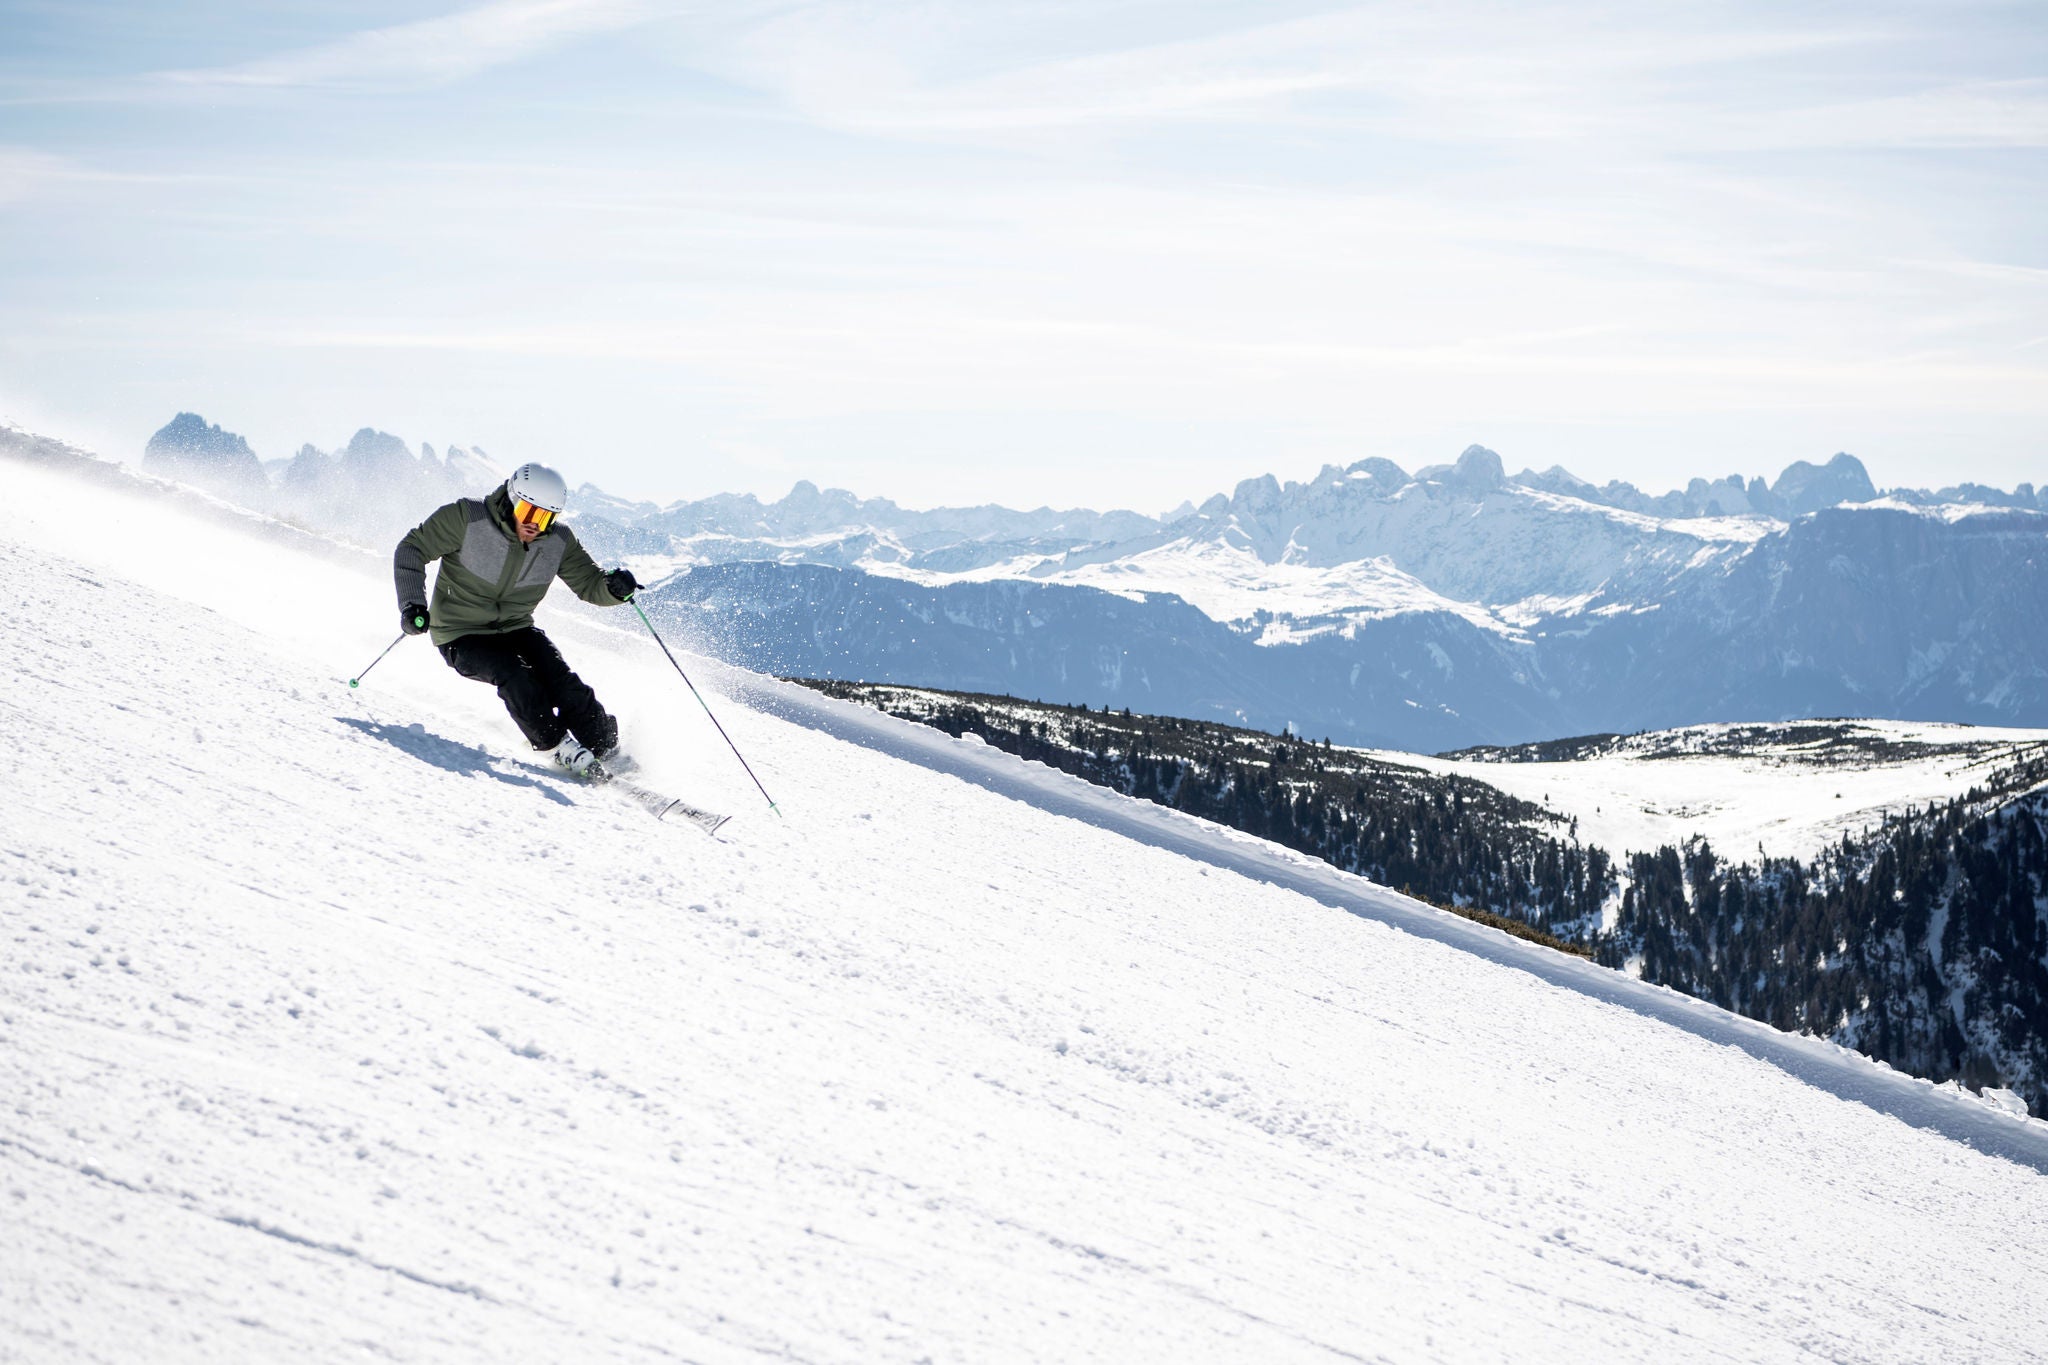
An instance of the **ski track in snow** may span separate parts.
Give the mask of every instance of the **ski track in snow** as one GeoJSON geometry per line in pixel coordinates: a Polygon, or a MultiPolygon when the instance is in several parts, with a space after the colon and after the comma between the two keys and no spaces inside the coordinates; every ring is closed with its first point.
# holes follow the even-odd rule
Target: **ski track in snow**
{"type": "Polygon", "coordinates": [[[0,1360],[834,1361],[1147,1360],[2034,1360],[2048,1334],[2037,1130],[1792,1039],[1789,1052],[1925,1103],[1924,1119],[2009,1138],[2017,1163],[1828,1091],[1721,1039],[1647,1011],[1633,982],[1589,995],[1578,968],[1257,845],[953,742],[726,682],[803,722],[711,698],[790,819],[772,818],[651,644],[564,611],[543,618],[623,721],[653,785],[741,815],[721,843],[537,767],[491,696],[409,641],[353,693],[343,684],[396,630],[381,557],[353,564],[199,526],[159,507],[29,470],[29,506],[0,550],[5,731],[43,757],[17,763],[0,835],[0,1360]]]}

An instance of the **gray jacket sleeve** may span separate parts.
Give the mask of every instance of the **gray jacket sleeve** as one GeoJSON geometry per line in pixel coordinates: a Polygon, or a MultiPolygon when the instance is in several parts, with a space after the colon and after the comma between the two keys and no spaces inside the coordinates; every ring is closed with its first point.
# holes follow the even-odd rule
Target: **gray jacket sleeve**
{"type": "Polygon", "coordinates": [[[399,607],[428,604],[425,580],[425,564],[460,550],[467,528],[468,516],[461,503],[457,502],[441,507],[400,541],[394,553],[394,577],[399,607]]]}
{"type": "Polygon", "coordinates": [[[605,574],[565,525],[557,530],[566,540],[561,566],[557,575],[582,599],[595,605],[610,607],[622,605],[622,601],[611,594],[605,584],[605,574]]]}

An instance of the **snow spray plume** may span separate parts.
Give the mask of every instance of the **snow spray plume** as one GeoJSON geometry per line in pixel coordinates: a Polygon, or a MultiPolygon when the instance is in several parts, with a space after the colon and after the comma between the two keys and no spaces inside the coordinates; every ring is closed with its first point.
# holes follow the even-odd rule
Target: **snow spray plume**
{"type": "Polygon", "coordinates": [[[715,728],[731,749],[772,810],[780,817],[781,811],[761,783],[702,697],[636,600],[627,599],[687,686],[703,707],[715,728]]]}
{"type": "Polygon", "coordinates": [[[362,677],[366,676],[397,644],[406,637],[403,632],[388,646],[367,666],[357,675],[348,680],[348,686],[353,689],[358,687],[362,677]]]}

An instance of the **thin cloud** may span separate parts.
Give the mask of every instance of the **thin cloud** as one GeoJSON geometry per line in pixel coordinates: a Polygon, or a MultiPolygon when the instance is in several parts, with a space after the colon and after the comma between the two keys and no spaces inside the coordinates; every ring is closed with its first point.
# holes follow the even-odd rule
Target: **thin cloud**
{"type": "Polygon", "coordinates": [[[2048,268],[1979,260],[1945,260],[1899,259],[1894,264],[1902,267],[2037,287],[2048,286],[2048,268]]]}
{"type": "Polygon", "coordinates": [[[0,146],[0,204],[18,202],[31,198],[50,185],[64,181],[76,173],[72,163],[58,157],[32,149],[0,146]]]}
{"type": "Polygon", "coordinates": [[[221,177],[206,174],[121,171],[105,169],[34,148],[0,145],[0,204],[23,202],[66,187],[92,185],[133,186],[195,184],[220,181],[221,177]]]}
{"type": "Polygon", "coordinates": [[[2030,79],[1950,85],[1904,95],[1797,110],[1756,122],[1742,141],[1755,148],[2048,148],[2048,80],[2030,79]]]}
{"type": "Polygon", "coordinates": [[[1712,102],[1713,81],[1694,79],[1714,67],[1738,69],[1808,54],[1898,40],[1898,33],[1872,26],[1771,27],[1748,33],[1672,27],[1654,34],[1615,34],[1610,16],[1554,11],[1492,13],[1484,23],[1437,6],[1399,3],[1364,6],[1333,14],[1245,24],[1226,33],[1166,40],[1052,60],[1022,59],[978,77],[959,79],[956,60],[867,13],[840,6],[811,7],[760,25],[734,55],[740,73],[822,124],[875,133],[972,134],[1120,122],[1203,122],[1242,118],[1317,121],[1320,98],[1342,98],[1344,125],[1443,140],[1556,140],[1601,130],[1653,137],[1687,121],[1689,105],[1712,102]]]}
{"type": "Polygon", "coordinates": [[[445,16],[356,33],[334,42],[223,67],[161,72],[152,79],[159,84],[183,89],[410,88],[452,83],[497,66],[525,59],[576,38],[632,27],[659,16],[663,8],[646,0],[502,0],[445,16]]]}

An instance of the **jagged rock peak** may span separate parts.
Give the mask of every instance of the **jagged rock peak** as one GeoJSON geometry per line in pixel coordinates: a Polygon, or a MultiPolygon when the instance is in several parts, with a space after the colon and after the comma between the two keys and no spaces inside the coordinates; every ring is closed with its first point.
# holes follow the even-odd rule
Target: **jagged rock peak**
{"type": "Polygon", "coordinates": [[[1559,486],[1582,488],[1592,490],[1595,486],[1574,474],[1560,464],[1554,464],[1539,475],[1531,475],[1526,469],[1520,478],[1525,482],[1533,478],[1540,478],[1559,486]]]}
{"type": "Polygon", "coordinates": [[[1236,486],[1231,501],[1231,505],[1255,511],[1274,506],[1282,498],[1282,487],[1274,476],[1270,473],[1244,480],[1236,486]]]}
{"type": "Polygon", "coordinates": [[[1453,469],[1449,480],[1471,491],[1491,491],[1502,486],[1506,480],[1501,457],[1490,449],[1474,443],[1462,452],[1453,469]]]}
{"type": "Polygon", "coordinates": [[[1693,478],[1685,489],[1684,497],[1689,504],[1705,515],[1722,516],[1745,515],[1762,509],[1753,501],[1748,488],[1739,474],[1730,474],[1721,480],[1712,482],[1700,477],[1693,478]]]}
{"type": "Polygon", "coordinates": [[[1784,513],[1795,516],[1846,502],[1857,503],[1875,500],[1877,491],[1860,460],[1848,453],[1838,453],[1823,466],[1817,466],[1805,461],[1798,461],[1787,467],[1770,491],[1784,513]]]}
{"type": "Polygon", "coordinates": [[[183,411],[151,437],[144,450],[143,469],[223,491],[239,492],[267,487],[268,479],[259,460],[243,437],[206,422],[200,415],[183,411]]]}
{"type": "Polygon", "coordinates": [[[194,459],[207,462],[239,462],[240,457],[255,458],[244,437],[207,422],[201,415],[182,411],[151,437],[145,448],[145,460],[155,457],[194,459]]]}
{"type": "Polygon", "coordinates": [[[411,461],[416,458],[411,450],[401,438],[366,426],[356,432],[343,452],[344,457],[354,460],[394,459],[401,457],[411,461]]]}
{"type": "Polygon", "coordinates": [[[1394,461],[1380,457],[1371,457],[1352,463],[1345,472],[1350,481],[1370,482],[1375,493],[1385,497],[1411,482],[1409,474],[1394,461]]]}

